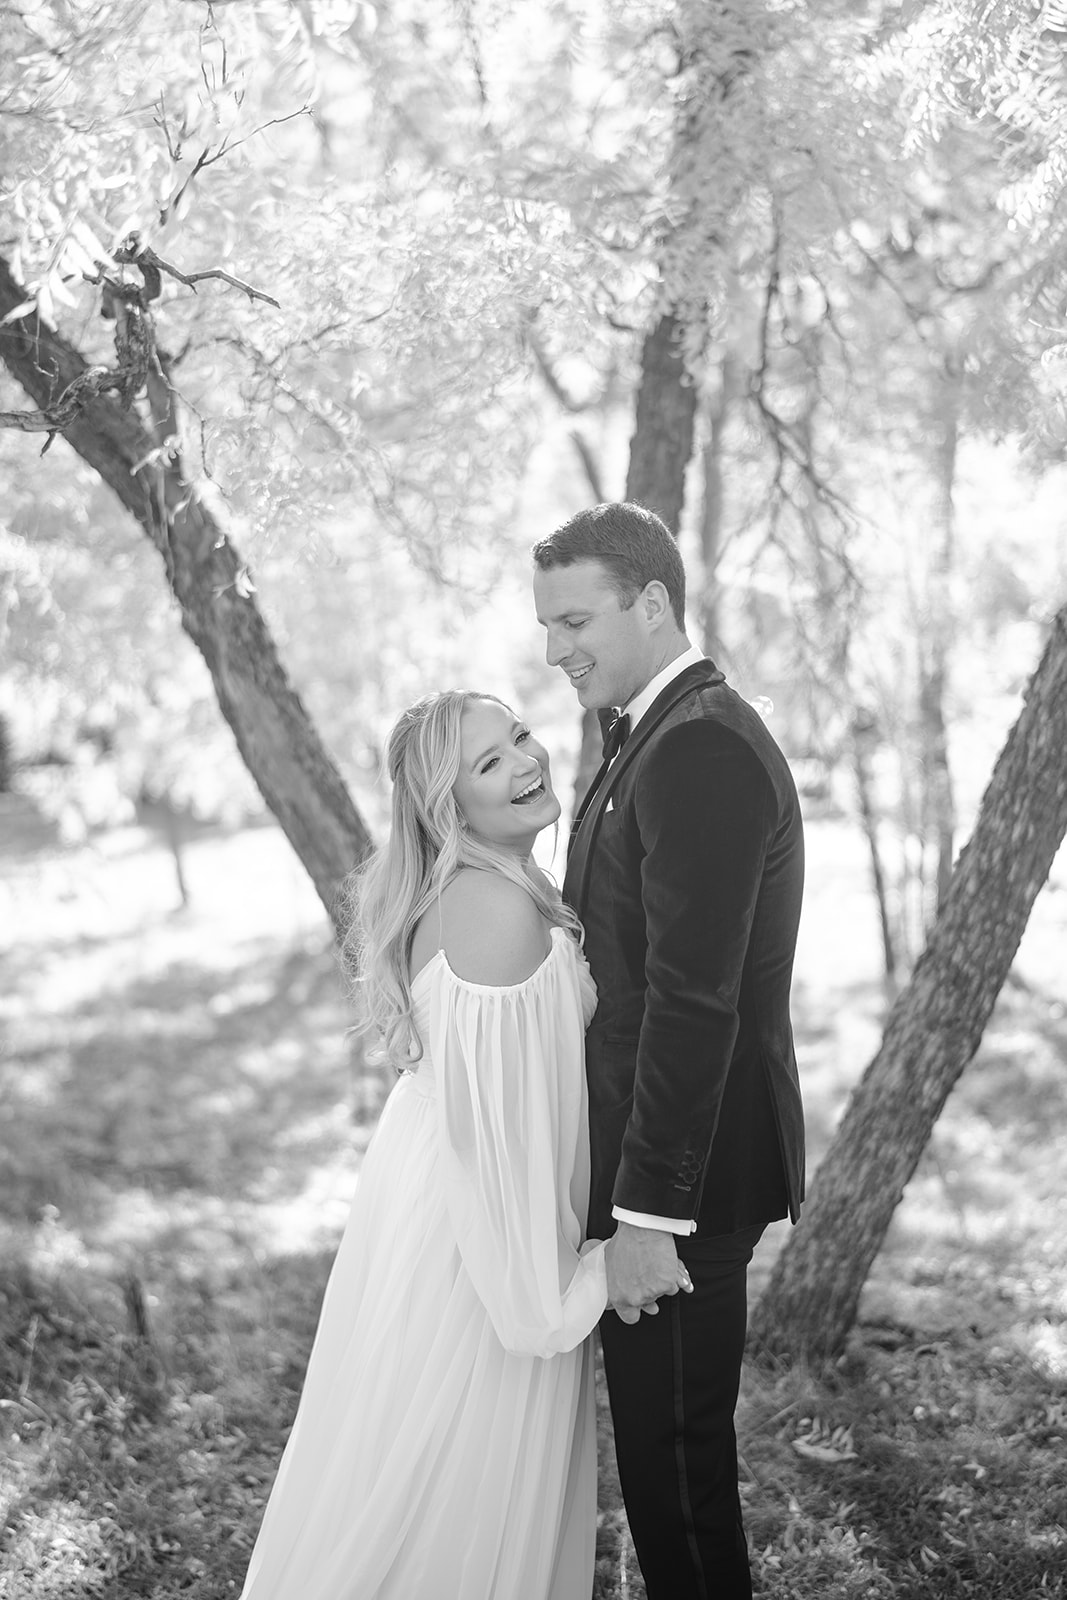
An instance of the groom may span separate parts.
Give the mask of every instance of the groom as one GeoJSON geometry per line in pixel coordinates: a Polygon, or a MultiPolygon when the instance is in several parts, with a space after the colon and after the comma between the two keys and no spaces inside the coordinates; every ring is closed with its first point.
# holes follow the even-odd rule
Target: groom
{"type": "Polygon", "coordinates": [[[785,759],[761,719],[687,639],[684,629],[685,573],[676,545],[658,516],[634,504],[607,504],[575,516],[533,549],[536,613],[547,634],[547,660],[567,673],[584,708],[620,708],[600,770],[575,822],[563,892],[582,920],[600,1002],[587,1037],[592,1175],[589,1234],[617,1238],[601,1335],[624,1499],[649,1600],[748,1600],[752,1589],[738,1491],[734,1414],[745,1335],[747,1267],[765,1224],[788,1213],[796,1221],[803,1192],[803,1122],[787,1003],[804,876],[802,832],[796,791],[785,759]],[[694,1292],[675,1295],[679,1256],[689,1270],[694,1292]]]}

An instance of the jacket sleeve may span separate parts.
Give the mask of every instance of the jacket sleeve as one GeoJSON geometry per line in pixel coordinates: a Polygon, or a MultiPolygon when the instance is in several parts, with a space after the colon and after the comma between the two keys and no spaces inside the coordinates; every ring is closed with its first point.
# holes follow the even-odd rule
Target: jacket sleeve
{"type": "Polygon", "coordinates": [[[645,1012],[638,1044],[634,1099],[613,1196],[614,1205],[664,1216],[693,1217],[698,1207],[703,1178],[738,1029],[738,995],[765,861],[775,825],[776,803],[772,782],[747,741],[717,722],[696,718],[667,730],[637,783],[636,812],[643,852],[641,890],[647,935],[645,1012]]]}
{"type": "Polygon", "coordinates": [[[560,942],[533,976],[515,987],[491,987],[465,983],[441,963],[431,996],[430,1047],[437,1074],[440,1153],[448,1210],[464,1265],[504,1347],[514,1353],[545,1357],[573,1349],[590,1333],[607,1305],[603,1243],[582,1243],[588,1192],[588,1137],[582,1005],[574,964],[560,942]]]}

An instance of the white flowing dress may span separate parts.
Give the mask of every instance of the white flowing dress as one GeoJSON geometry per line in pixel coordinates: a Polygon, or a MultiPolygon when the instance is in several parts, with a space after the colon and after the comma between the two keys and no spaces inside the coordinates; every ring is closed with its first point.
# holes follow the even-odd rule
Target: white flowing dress
{"type": "Polygon", "coordinates": [[[393,1088],[367,1151],[350,1216],[328,1283],[300,1404],[248,1569],[242,1600],[587,1600],[592,1587],[596,1512],[596,1451],[591,1333],[606,1304],[604,1245],[583,1242],[588,1189],[588,1137],[583,1042],[596,991],[573,938],[554,928],[550,953],[528,980],[513,986],[483,986],[458,979],[440,950],[414,979],[412,999],[424,1057],[393,1088]]]}

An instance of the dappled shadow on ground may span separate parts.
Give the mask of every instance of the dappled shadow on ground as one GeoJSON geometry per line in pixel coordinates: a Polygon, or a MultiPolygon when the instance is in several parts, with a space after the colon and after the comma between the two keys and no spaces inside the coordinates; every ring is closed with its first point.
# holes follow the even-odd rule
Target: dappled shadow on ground
{"type": "Polygon", "coordinates": [[[251,1194],[263,1200],[301,1188],[317,1158],[335,1153],[349,1123],[355,1052],[346,1046],[337,972],[329,950],[281,952],[265,946],[215,988],[202,968],[175,966],[159,977],[140,979],[73,1008],[49,1036],[26,1039],[5,1070],[13,1152],[22,1176],[20,1211],[34,1216],[46,1202],[62,1209],[75,1200],[82,1223],[90,1224],[107,1193],[127,1187],[163,1192],[201,1191],[225,1200],[251,1194]]]}
{"type": "MultiPolygon", "coordinates": [[[[11,1530],[0,1574],[28,1595],[108,1593],[109,1600],[212,1600],[237,1590],[298,1394],[327,1275],[369,1129],[387,1083],[363,1071],[345,1034],[350,1018],[323,917],[276,832],[202,840],[188,851],[192,906],[176,916],[166,854],[133,832],[84,852],[0,865],[0,892],[16,890],[19,933],[6,950],[0,1090],[9,1109],[0,1174],[0,1225],[8,1268],[0,1277],[0,1380],[13,1403],[1,1408],[0,1520],[11,1530]]],[[[747,1366],[738,1427],[758,1592],[779,1600],[1020,1600],[1063,1592],[1046,1576],[1062,1569],[1062,1462],[1067,1443],[1067,1207],[1060,1131],[1067,1116],[1067,1034],[1056,997],[1009,987],[976,1058],[951,1096],[875,1264],[844,1357],[821,1368],[747,1366]],[[811,1439],[830,1439],[828,1459],[796,1451],[811,1439]]],[[[858,960],[854,923],[837,915],[828,839],[799,967],[796,1018],[814,1167],[879,1039],[883,1008],[876,964],[858,960]]],[[[607,1470],[596,1594],[640,1596],[624,1520],[607,1470]]],[[[790,1227],[775,1224],[759,1248],[752,1277],[755,1296],[790,1227]]]]}
{"type": "Polygon", "coordinates": [[[0,1090],[7,1108],[2,1213],[9,1231],[31,1244],[39,1259],[97,1260],[177,1256],[219,1264],[245,1246],[266,1252],[336,1241],[350,1196],[368,1127],[388,1085],[346,1034],[352,1019],[331,940],[318,907],[295,897],[284,842],[260,832],[227,852],[227,841],[210,835],[190,855],[196,892],[189,912],[176,916],[159,912],[158,854],[118,845],[64,863],[62,885],[44,868],[37,897],[18,862],[24,908],[23,935],[4,955],[6,1047],[0,1057],[0,1090]],[[49,916],[40,897],[49,890],[54,896],[49,916]]]}

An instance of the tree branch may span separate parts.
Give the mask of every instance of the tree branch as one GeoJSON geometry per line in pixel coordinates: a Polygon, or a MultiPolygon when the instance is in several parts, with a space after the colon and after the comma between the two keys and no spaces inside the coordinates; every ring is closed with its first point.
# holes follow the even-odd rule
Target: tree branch
{"type": "MultiPolygon", "coordinates": [[[[262,300],[280,310],[280,303],[273,297],[220,268],[213,268],[189,274],[183,272],[141,242],[140,235],[133,231],[115,252],[115,260],[120,263],[136,265],[146,276],[146,288],[150,273],[165,273],[185,285],[194,289],[196,282],[211,279],[219,279],[247,294],[251,300],[262,300]]],[[[150,291],[146,298],[157,298],[150,291]]]]}
{"type": "Polygon", "coordinates": [[[570,437],[580,460],[592,493],[597,504],[603,504],[607,499],[598,465],[589,444],[579,429],[575,428],[570,431],[570,437]]]}
{"type": "MultiPolygon", "coordinates": [[[[218,515],[186,477],[178,449],[161,444],[132,405],[121,406],[105,389],[115,387],[115,374],[88,367],[78,352],[36,312],[26,315],[27,294],[0,257],[0,358],[45,416],[73,413],[59,430],[78,455],[99,474],[142,527],[161,556],[181,613],[182,625],[202,654],[212,678],[221,711],[232,728],[241,755],[339,927],[343,914],[336,897],[342,879],[371,846],[368,830],[292,684],[250,585],[246,566],[218,515]],[[62,407],[73,391],[83,399],[77,406],[62,407]]],[[[159,411],[154,421],[161,430],[172,427],[173,393],[150,396],[159,411]]]]}
{"type": "MultiPolygon", "coordinates": [[[[160,273],[165,272],[192,288],[200,279],[219,278],[248,294],[251,300],[260,299],[280,309],[278,301],[219,268],[186,275],[142,244],[138,232],[132,232],[114,252],[115,263],[135,266],[142,273],[143,287],[113,278],[102,268],[94,281],[103,286],[102,315],[113,322],[117,362],[115,367],[93,366],[78,372],[48,407],[22,412],[0,412],[0,428],[49,434],[42,455],[49,447],[56,432],[64,432],[87,405],[105,394],[116,393],[126,409],[149,382],[152,375],[161,376],[149,303],[160,295],[160,273]]],[[[9,321],[25,307],[33,307],[32,299],[25,299],[21,306],[13,306],[4,321],[9,321]]],[[[46,327],[38,316],[38,329],[46,327]]]]}

